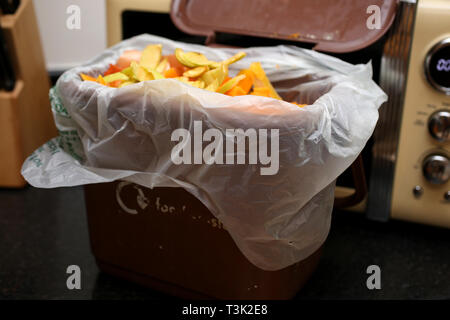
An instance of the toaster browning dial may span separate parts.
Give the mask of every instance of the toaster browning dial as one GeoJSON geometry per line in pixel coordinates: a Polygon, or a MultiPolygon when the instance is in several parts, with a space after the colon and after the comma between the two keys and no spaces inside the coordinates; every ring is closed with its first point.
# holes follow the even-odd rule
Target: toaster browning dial
{"type": "Polygon", "coordinates": [[[429,118],[428,124],[428,128],[429,132],[433,138],[440,142],[448,142],[450,139],[450,111],[446,110],[440,110],[433,113],[429,118]]]}
{"type": "Polygon", "coordinates": [[[450,163],[449,159],[445,155],[437,154],[431,154],[424,159],[422,166],[423,174],[426,179],[431,183],[436,184],[442,184],[446,183],[449,179],[450,175],[450,163]]]}

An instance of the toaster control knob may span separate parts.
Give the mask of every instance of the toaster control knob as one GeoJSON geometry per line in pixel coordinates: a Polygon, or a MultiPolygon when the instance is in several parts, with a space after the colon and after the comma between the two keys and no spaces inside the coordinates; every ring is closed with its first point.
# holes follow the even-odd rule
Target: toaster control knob
{"type": "Polygon", "coordinates": [[[433,154],[426,157],[423,162],[423,174],[426,179],[430,182],[434,184],[442,184],[446,183],[449,179],[450,175],[450,160],[446,156],[438,154],[433,154]]]}
{"type": "Polygon", "coordinates": [[[428,128],[430,133],[433,138],[441,142],[446,142],[450,140],[450,111],[445,110],[441,110],[433,113],[430,117],[428,123],[428,128]]]}

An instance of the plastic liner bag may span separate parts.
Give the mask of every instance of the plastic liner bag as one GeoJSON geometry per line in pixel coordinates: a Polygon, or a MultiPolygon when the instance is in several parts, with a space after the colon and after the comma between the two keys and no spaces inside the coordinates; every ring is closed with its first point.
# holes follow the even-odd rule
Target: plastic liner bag
{"type": "Polygon", "coordinates": [[[388,96],[372,81],[372,65],[352,65],[321,53],[290,46],[282,46],[244,49],[221,49],[176,42],[150,35],[141,35],[120,43],[84,65],[65,72],[50,91],[51,104],[59,135],[34,152],[24,163],[21,174],[34,187],[49,188],[124,180],[148,187],[181,187],[195,196],[222,222],[241,251],[254,265],[265,270],[278,270],[305,259],[322,245],[329,232],[336,178],[356,159],[374,130],[378,117],[378,109],[388,96]],[[304,109],[288,102],[257,96],[232,97],[193,87],[172,79],[147,81],[117,89],[80,79],[79,73],[95,75],[106,70],[109,64],[114,64],[124,50],[145,48],[148,44],[163,44],[163,55],[172,54],[176,48],[204,53],[210,60],[221,61],[240,51],[245,51],[248,56],[229,67],[231,75],[255,62],[259,61],[279,94],[286,100],[309,104],[304,109]],[[266,141],[265,148],[278,154],[278,162],[273,156],[272,172],[261,174],[270,164],[250,163],[250,148],[243,148],[247,161],[243,164],[204,163],[196,164],[192,153],[192,164],[175,164],[171,157],[174,147],[180,142],[171,140],[173,131],[182,128],[187,129],[195,141],[201,123],[200,134],[213,127],[222,133],[224,158],[233,154],[233,150],[224,148],[231,141],[232,148],[238,143],[234,136],[227,134],[227,129],[253,129],[267,134],[259,135],[259,143],[266,141]]]}

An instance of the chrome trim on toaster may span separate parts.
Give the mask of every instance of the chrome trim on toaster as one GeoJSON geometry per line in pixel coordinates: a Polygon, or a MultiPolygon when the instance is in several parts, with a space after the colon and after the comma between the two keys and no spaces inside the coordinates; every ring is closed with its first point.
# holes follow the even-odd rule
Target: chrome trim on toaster
{"type": "Polygon", "coordinates": [[[397,151],[406,87],[410,52],[412,41],[416,4],[408,2],[400,2],[396,18],[389,32],[383,51],[380,74],[380,86],[387,94],[389,100],[379,109],[379,120],[373,136],[374,142],[372,153],[373,157],[366,214],[369,219],[381,221],[387,221],[390,215],[393,184],[397,151]]]}

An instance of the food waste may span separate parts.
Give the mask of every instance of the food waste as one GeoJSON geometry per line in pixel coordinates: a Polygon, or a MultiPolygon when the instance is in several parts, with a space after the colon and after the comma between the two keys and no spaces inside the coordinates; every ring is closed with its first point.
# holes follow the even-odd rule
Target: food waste
{"type": "MultiPolygon", "coordinates": [[[[178,47],[172,55],[162,56],[162,44],[147,45],[143,51],[135,50],[128,50],[123,53],[115,64],[111,64],[106,72],[95,77],[85,74],[80,74],[83,81],[93,81],[109,87],[120,88],[144,81],[164,79],[174,79],[195,87],[231,96],[255,95],[282,100],[270,82],[259,62],[251,63],[248,69],[243,69],[234,77],[229,77],[229,66],[245,57],[246,52],[240,52],[222,62],[211,61],[205,55],[195,52],[185,52],[178,47]]],[[[290,102],[300,107],[307,105],[290,102]]]]}

